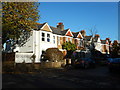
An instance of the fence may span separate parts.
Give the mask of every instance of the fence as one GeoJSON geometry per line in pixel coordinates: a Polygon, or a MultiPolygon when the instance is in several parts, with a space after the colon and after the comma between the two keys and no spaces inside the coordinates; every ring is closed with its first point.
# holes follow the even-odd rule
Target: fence
{"type": "Polygon", "coordinates": [[[15,63],[21,63],[25,62],[26,63],[32,63],[33,61],[31,60],[34,60],[30,57],[34,54],[32,53],[15,53],[15,63]]]}

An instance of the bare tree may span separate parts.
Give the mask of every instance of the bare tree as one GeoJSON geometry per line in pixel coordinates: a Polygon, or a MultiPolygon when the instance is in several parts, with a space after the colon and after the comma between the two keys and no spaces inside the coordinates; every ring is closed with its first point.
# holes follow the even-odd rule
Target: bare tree
{"type": "Polygon", "coordinates": [[[97,32],[96,25],[90,29],[90,34],[93,38],[95,35],[96,33],[97,35],[97,32]]]}

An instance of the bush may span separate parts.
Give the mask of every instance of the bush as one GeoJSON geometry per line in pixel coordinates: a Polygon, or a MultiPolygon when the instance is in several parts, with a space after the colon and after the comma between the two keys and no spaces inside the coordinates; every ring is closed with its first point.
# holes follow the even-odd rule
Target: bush
{"type": "Polygon", "coordinates": [[[45,57],[49,60],[53,62],[58,61],[62,61],[64,56],[62,52],[58,50],[60,49],[56,48],[48,48],[46,51],[45,57]]]}

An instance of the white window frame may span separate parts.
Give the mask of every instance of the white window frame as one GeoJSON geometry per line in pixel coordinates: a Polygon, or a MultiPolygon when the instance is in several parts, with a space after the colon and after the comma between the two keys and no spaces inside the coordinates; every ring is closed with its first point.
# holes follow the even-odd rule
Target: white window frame
{"type": "Polygon", "coordinates": [[[47,33],[47,42],[50,42],[50,35],[51,34],[47,33]],[[49,36],[48,37],[48,35],[49,35],[49,36]]]}
{"type": "Polygon", "coordinates": [[[66,42],[68,42],[68,37],[66,37],[66,42]]]}
{"type": "Polygon", "coordinates": [[[72,38],[70,38],[70,42],[72,43],[72,38]]]}
{"type": "Polygon", "coordinates": [[[45,34],[43,31],[41,36],[43,37],[41,38],[43,42],[44,41],[45,41],[45,34]],[[44,33],[44,37],[43,35],[44,33]],[[44,39],[44,40],[43,40],[43,39],[44,39]]]}
{"type": "Polygon", "coordinates": [[[60,45],[60,37],[58,35],[58,45],[60,45]]]}
{"type": "Polygon", "coordinates": [[[55,45],[55,36],[53,36],[53,42],[55,45]]]}

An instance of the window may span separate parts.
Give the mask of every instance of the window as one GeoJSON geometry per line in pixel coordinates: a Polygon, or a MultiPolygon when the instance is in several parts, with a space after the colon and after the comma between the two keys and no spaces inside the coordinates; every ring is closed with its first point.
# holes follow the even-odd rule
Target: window
{"type": "Polygon", "coordinates": [[[72,38],[70,38],[70,42],[72,43],[72,38]]]}
{"type": "Polygon", "coordinates": [[[58,37],[58,45],[60,45],[60,37],[58,37]]]}
{"type": "Polygon", "coordinates": [[[82,48],[83,44],[83,41],[81,39],[80,41],[80,45],[82,48]]]}
{"type": "Polygon", "coordinates": [[[68,37],[66,37],[66,41],[68,42],[68,37]]]}
{"type": "Polygon", "coordinates": [[[45,33],[42,33],[42,41],[45,41],[45,33]]]}
{"type": "Polygon", "coordinates": [[[53,36],[53,43],[55,43],[55,36],[53,36]]]}
{"type": "Polygon", "coordinates": [[[47,42],[50,42],[50,34],[47,34],[47,42]]]}

